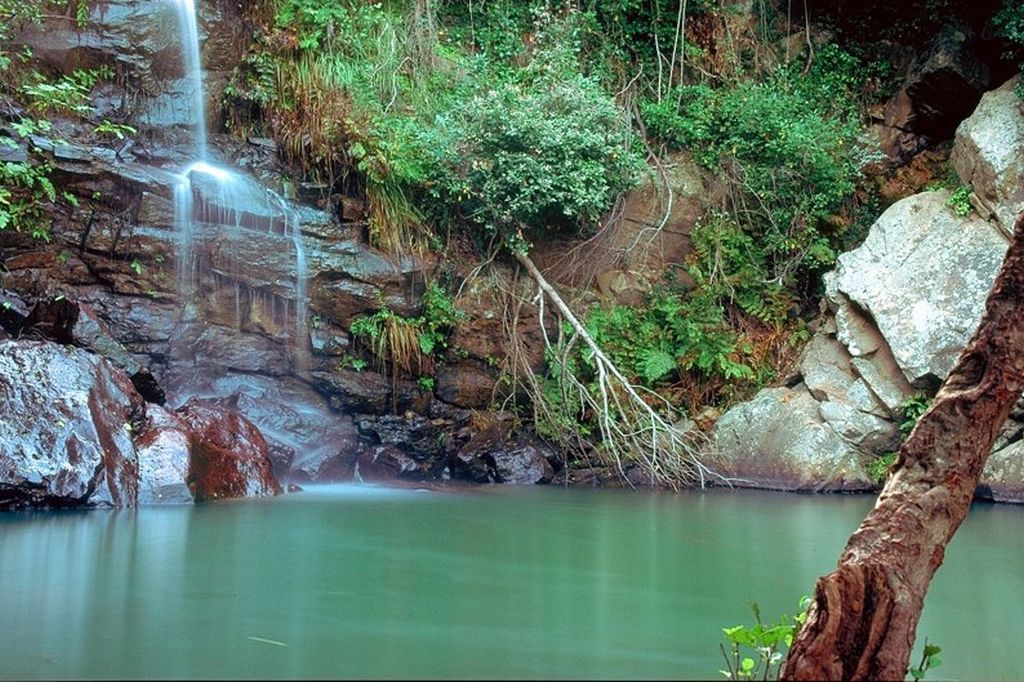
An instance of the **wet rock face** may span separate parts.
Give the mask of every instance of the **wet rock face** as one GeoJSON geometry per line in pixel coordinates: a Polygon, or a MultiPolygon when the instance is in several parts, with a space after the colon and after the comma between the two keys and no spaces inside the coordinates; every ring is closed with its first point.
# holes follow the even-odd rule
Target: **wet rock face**
{"type": "MultiPolygon", "coordinates": [[[[109,83],[96,88],[99,114],[110,119],[128,114],[136,127],[175,125],[188,126],[191,122],[191,85],[185,77],[181,48],[181,29],[174,2],[159,2],[151,0],[102,0],[91,4],[89,21],[82,27],[62,16],[47,19],[42,24],[25,26],[17,38],[17,43],[32,46],[34,62],[54,71],[70,72],[77,68],[113,67],[129,88],[109,83]]],[[[220,0],[197,2],[207,98],[210,104],[218,103],[231,71],[240,60],[248,43],[248,35],[241,29],[236,4],[220,0]]],[[[211,121],[216,118],[217,107],[207,106],[211,121]]]]}
{"type": "Polygon", "coordinates": [[[193,497],[187,483],[192,451],[192,444],[188,427],[174,414],[159,406],[153,405],[147,407],[147,418],[145,426],[136,439],[139,467],[139,486],[138,501],[140,505],[155,504],[189,504],[193,502],[193,497]]]}
{"type": "Polygon", "coordinates": [[[149,403],[163,404],[165,400],[164,392],[148,368],[144,366],[121,344],[113,338],[100,318],[88,305],[72,301],[66,298],[38,301],[22,325],[22,331],[28,330],[61,344],[71,344],[91,351],[103,357],[127,373],[136,389],[149,403]]]}
{"type": "Polygon", "coordinates": [[[125,373],[98,357],[83,350],[41,342],[20,342],[0,340],[0,403],[4,412],[0,425],[0,508],[79,506],[132,507],[138,502],[138,460],[131,434],[143,426],[146,406],[125,373]]]}
{"type": "Polygon", "coordinates": [[[192,399],[177,411],[177,415],[189,429],[192,452],[189,480],[196,501],[243,497],[273,496],[281,493],[280,485],[273,475],[267,443],[257,427],[237,412],[197,399],[192,399]]]}

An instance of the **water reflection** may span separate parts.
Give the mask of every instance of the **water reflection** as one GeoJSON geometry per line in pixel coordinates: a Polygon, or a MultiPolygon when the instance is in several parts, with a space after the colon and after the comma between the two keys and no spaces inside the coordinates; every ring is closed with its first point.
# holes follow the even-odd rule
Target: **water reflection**
{"type": "MultiPolygon", "coordinates": [[[[757,599],[767,617],[791,611],[817,575],[831,569],[844,541],[871,505],[871,499],[730,493],[684,495],[499,488],[456,493],[343,486],[263,501],[137,511],[0,515],[0,657],[4,678],[427,677],[706,678],[717,673],[720,627],[749,620],[748,602],[757,599]]],[[[1024,622],[1010,595],[1024,568],[1023,542],[1010,528],[1022,518],[1017,508],[976,508],[951,549],[928,603],[920,631],[946,648],[943,676],[1020,677],[1009,643],[1024,634],[1024,622]]]]}

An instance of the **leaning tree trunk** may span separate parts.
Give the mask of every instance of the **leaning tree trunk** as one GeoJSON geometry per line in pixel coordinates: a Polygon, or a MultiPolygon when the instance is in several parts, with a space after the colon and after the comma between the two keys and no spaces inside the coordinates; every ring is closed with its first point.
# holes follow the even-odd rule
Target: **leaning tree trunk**
{"type": "Polygon", "coordinates": [[[897,465],[875,506],[849,540],[835,571],[818,580],[806,624],[792,645],[782,677],[789,680],[902,680],[906,674],[916,629],[929,583],[944,557],[944,549],[966,515],[994,439],[1024,388],[1024,216],[1020,217],[1003,264],[987,300],[980,326],[899,454],[897,465]]]}

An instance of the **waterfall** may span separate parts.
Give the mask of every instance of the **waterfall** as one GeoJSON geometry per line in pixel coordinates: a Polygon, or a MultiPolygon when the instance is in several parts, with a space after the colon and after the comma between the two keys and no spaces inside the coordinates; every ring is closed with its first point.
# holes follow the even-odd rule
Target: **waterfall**
{"type": "Polygon", "coordinates": [[[301,223],[295,212],[284,198],[268,189],[268,196],[272,197],[284,215],[285,221],[284,225],[285,235],[291,237],[296,256],[295,283],[294,293],[296,302],[295,327],[296,344],[295,351],[296,369],[305,369],[307,364],[306,349],[306,340],[308,336],[307,318],[308,312],[308,299],[307,290],[308,269],[304,244],[301,232],[301,223]]]}
{"type": "Polygon", "coordinates": [[[207,127],[204,86],[203,81],[196,8],[193,0],[173,0],[178,12],[182,40],[185,74],[191,86],[192,100],[191,113],[195,122],[196,148],[196,158],[201,161],[207,159],[207,127]]]}
{"type": "Polygon", "coordinates": [[[233,279],[233,308],[235,329],[243,329],[243,317],[255,307],[254,301],[266,300],[274,324],[288,329],[290,359],[295,369],[306,369],[309,343],[308,328],[307,263],[299,217],[283,197],[258,185],[246,176],[210,162],[202,69],[195,0],[170,0],[175,6],[179,21],[186,78],[192,87],[191,107],[196,147],[194,160],[183,168],[174,189],[174,216],[179,245],[179,289],[182,299],[183,321],[196,317],[201,289],[212,281],[216,291],[218,274],[237,279],[235,272],[215,271],[216,264],[208,257],[200,258],[199,251],[204,245],[201,232],[212,230],[232,230],[235,235],[248,230],[274,235],[288,241],[294,253],[294,306],[282,298],[282,323],[278,322],[278,299],[283,294],[257,290],[248,292],[249,310],[242,309],[240,288],[247,285],[233,279]]]}

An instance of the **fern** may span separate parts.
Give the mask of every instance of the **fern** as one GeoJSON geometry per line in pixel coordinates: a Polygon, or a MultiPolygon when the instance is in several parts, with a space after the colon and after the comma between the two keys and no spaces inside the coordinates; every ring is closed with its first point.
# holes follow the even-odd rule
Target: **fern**
{"type": "Polygon", "coordinates": [[[653,384],[679,368],[675,358],[664,350],[647,348],[640,351],[637,367],[646,384],[653,384]]]}

